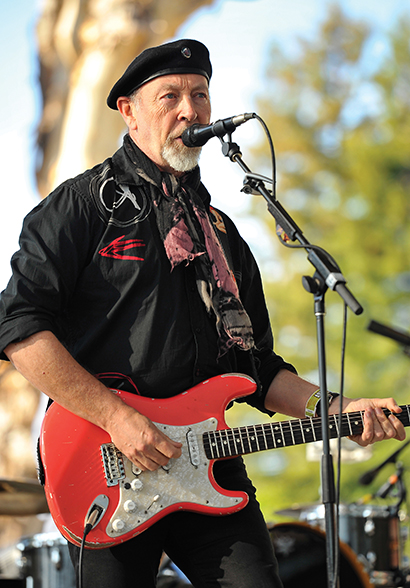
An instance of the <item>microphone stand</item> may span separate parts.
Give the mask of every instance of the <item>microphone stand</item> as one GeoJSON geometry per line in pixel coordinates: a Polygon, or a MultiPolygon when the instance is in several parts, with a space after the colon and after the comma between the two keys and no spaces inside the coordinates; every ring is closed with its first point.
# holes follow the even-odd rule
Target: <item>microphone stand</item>
{"type": "Polygon", "coordinates": [[[275,218],[276,222],[286,234],[290,240],[299,242],[308,252],[308,259],[316,270],[313,277],[303,277],[303,285],[306,290],[314,295],[314,312],[316,317],[318,356],[319,380],[321,396],[321,413],[323,448],[321,465],[322,499],[325,511],[326,547],[327,576],[329,588],[336,585],[338,581],[338,570],[335,575],[336,548],[335,505],[335,489],[333,463],[329,442],[329,424],[326,369],[324,324],[325,308],[324,297],[326,290],[330,288],[338,293],[350,309],[358,316],[364,310],[345,285],[346,281],[335,261],[322,249],[309,243],[298,226],[269,190],[264,186],[264,181],[274,182],[263,176],[253,174],[248,166],[243,161],[239,146],[231,141],[231,134],[228,142],[220,137],[223,155],[239,165],[245,173],[244,188],[245,193],[261,194],[267,202],[268,211],[275,218]]]}

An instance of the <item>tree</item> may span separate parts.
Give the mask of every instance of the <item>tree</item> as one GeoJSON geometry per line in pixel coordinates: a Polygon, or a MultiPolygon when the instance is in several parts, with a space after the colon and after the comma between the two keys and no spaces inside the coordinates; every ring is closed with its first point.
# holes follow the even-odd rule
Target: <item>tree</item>
{"type": "MultiPolygon", "coordinates": [[[[258,109],[274,133],[278,172],[278,198],[295,218],[309,241],[322,246],[332,254],[341,267],[351,289],[365,309],[362,317],[349,318],[348,365],[348,388],[356,394],[375,395],[399,392],[404,400],[403,384],[408,377],[410,365],[397,345],[367,332],[366,327],[371,318],[405,329],[410,325],[408,294],[410,287],[410,229],[407,220],[410,214],[410,205],[407,191],[409,186],[410,120],[409,84],[410,78],[408,33],[410,22],[402,22],[389,37],[388,52],[376,67],[366,56],[371,49],[372,33],[364,26],[347,19],[338,8],[333,8],[316,42],[301,42],[300,56],[289,59],[276,48],[272,49],[272,61],[268,73],[269,99],[261,98],[258,109]]],[[[278,249],[284,274],[279,277],[264,274],[268,283],[269,301],[279,345],[286,347],[286,355],[307,356],[302,369],[308,369],[315,358],[314,346],[302,343],[305,336],[310,343],[315,334],[312,328],[312,301],[300,284],[301,274],[312,274],[313,268],[305,261],[306,253],[278,249]],[[286,333],[294,333],[291,347],[286,344],[286,333]],[[288,307],[289,297],[292,310],[291,314],[278,311],[288,307]]],[[[331,364],[338,370],[337,360],[340,347],[340,299],[329,291],[326,296],[328,316],[327,332],[331,364]]],[[[275,232],[274,222],[256,205],[253,212],[262,216],[270,232],[275,232]]],[[[267,165],[265,145],[255,149],[255,156],[267,165]]]]}
{"type": "MultiPolygon", "coordinates": [[[[277,197],[295,220],[309,241],[326,249],[338,262],[351,290],[365,309],[360,317],[348,313],[348,327],[345,392],[350,396],[393,396],[401,403],[408,402],[410,363],[398,344],[369,332],[367,328],[370,318],[409,332],[410,325],[410,201],[409,196],[410,126],[410,21],[402,20],[383,41],[384,51],[379,56],[375,51],[380,41],[369,27],[346,17],[338,7],[332,7],[315,41],[300,41],[298,55],[288,56],[276,46],[272,47],[264,93],[259,99],[258,112],[273,131],[278,173],[277,197]]],[[[277,242],[275,221],[266,211],[265,203],[261,199],[253,201],[251,209],[272,237],[274,260],[259,254],[276,342],[276,350],[297,366],[301,375],[316,380],[317,355],[313,296],[303,289],[300,277],[314,273],[303,250],[286,249],[277,242]]],[[[295,467],[281,473],[280,483],[268,492],[265,478],[256,479],[265,512],[271,512],[271,504],[315,499],[320,477],[311,475],[300,456],[304,449],[289,448],[285,451],[289,462],[304,470],[295,481],[295,467]],[[305,492],[304,482],[312,483],[305,492]]],[[[339,390],[343,303],[336,293],[328,291],[326,295],[326,335],[329,389],[339,390]]],[[[357,483],[360,465],[347,466],[350,480],[344,480],[345,498],[352,499],[362,493],[357,483]]],[[[270,157],[262,140],[253,150],[255,166],[269,175],[270,157]]],[[[373,463],[392,452],[398,445],[394,441],[375,445],[373,463]]]]}
{"type": "MultiPolygon", "coordinates": [[[[103,160],[116,150],[123,127],[121,117],[108,109],[105,101],[111,87],[134,57],[148,46],[159,44],[174,36],[187,17],[203,5],[211,4],[213,0],[179,0],[175,2],[167,0],[44,0],[37,28],[39,68],[43,108],[37,136],[37,185],[40,195],[44,197],[60,182],[77,174],[103,160]]],[[[1,404],[0,434],[3,458],[0,468],[0,475],[12,479],[23,476],[35,478],[35,461],[32,449],[31,425],[37,411],[40,394],[25,382],[12,367],[4,365],[0,370],[1,404]]],[[[11,517],[5,509],[3,500],[0,505],[0,546],[18,540],[21,536],[40,531],[43,523],[34,517],[11,517]]],[[[4,497],[9,489],[6,483],[0,488],[4,497]]]]}
{"type": "Polygon", "coordinates": [[[173,2],[160,0],[45,0],[37,29],[40,69],[40,81],[43,100],[43,110],[38,132],[38,156],[37,181],[40,194],[44,197],[58,184],[103,160],[117,148],[119,136],[124,129],[121,118],[107,108],[105,101],[111,87],[135,56],[147,47],[160,44],[173,37],[177,30],[190,15],[203,5],[211,4],[214,0],[180,0],[173,2]]]}

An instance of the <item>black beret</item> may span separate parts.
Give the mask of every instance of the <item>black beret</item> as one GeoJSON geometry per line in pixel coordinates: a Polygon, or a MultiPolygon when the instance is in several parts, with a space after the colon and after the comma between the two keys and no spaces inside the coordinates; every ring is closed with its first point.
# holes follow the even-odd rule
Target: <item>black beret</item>
{"type": "Polygon", "coordinates": [[[212,67],[210,61],[208,49],[199,41],[187,39],[183,39],[146,49],[133,60],[119,80],[113,86],[107,99],[108,106],[112,109],[117,109],[117,99],[121,96],[128,96],[139,87],[151,80],[164,75],[189,73],[202,75],[209,81],[212,74],[212,67]]]}

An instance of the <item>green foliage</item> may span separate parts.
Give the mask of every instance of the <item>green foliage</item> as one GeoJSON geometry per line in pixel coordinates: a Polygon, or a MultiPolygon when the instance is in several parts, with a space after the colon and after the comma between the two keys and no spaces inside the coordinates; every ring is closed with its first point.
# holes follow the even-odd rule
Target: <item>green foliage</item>
{"type": "MultiPolygon", "coordinates": [[[[289,57],[273,45],[264,93],[259,99],[258,112],[272,132],[277,158],[277,198],[296,221],[309,241],[326,249],[339,264],[351,290],[365,309],[360,317],[348,311],[348,325],[345,388],[347,396],[394,396],[400,404],[410,403],[410,361],[398,344],[368,331],[370,319],[410,332],[410,21],[403,20],[382,39],[366,26],[347,18],[338,7],[333,7],[314,42],[300,41],[299,55],[289,57]]],[[[277,352],[296,365],[301,375],[314,378],[317,364],[316,331],[312,296],[303,289],[301,278],[314,272],[304,251],[285,248],[277,243],[275,220],[267,213],[264,201],[255,198],[251,210],[271,235],[276,259],[260,259],[277,352]]],[[[287,451],[288,467],[279,476],[267,478],[256,472],[254,477],[267,514],[276,506],[313,500],[318,497],[318,466],[305,465],[303,448],[291,448],[287,451]]],[[[343,311],[342,301],[336,293],[328,291],[326,295],[326,344],[329,387],[337,391],[339,385],[343,311]]],[[[342,499],[349,501],[363,490],[356,486],[361,466],[344,465],[346,474],[342,480],[342,499]]],[[[254,168],[264,174],[270,169],[270,155],[264,141],[253,150],[254,168]]],[[[398,444],[394,442],[375,446],[372,460],[365,464],[365,470],[398,444]]]]}

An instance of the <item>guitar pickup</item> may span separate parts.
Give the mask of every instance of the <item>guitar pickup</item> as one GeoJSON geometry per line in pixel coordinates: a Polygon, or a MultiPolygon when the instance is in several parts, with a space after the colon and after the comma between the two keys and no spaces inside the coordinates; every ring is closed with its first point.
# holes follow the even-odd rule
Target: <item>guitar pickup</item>
{"type": "Polygon", "coordinates": [[[196,435],[192,429],[188,429],[186,436],[189,455],[191,463],[194,467],[198,467],[200,464],[200,454],[198,442],[196,435]]]}
{"type": "Polygon", "coordinates": [[[118,485],[119,481],[125,478],[125,468],[122,453],[117,449],[113,443],[107,443],[100,446],[107,487],[118,485]]]}

